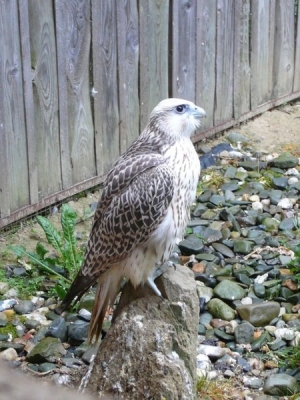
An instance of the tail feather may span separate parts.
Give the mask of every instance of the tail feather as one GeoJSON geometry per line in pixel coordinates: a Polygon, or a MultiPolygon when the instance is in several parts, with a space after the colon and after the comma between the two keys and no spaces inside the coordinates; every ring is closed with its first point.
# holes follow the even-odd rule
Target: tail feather
{"type": "Polygon", "coordinates": [[[96,281],[95,277],[86,275],[83,275],[80,271],[74,280],[61,304],[57,307],[56,306],[55,313],[60,314],[68,308],[73,301],[74,299],[74,304],[78,302],[80,299],[95,282],[96,281]]]}
{"type": "Polygon", "coordinates": [[[122,276],[119,272],[117,266],[108,271],[104,274],[98,279],[98,283],[95,300],[94,304],[89,328],[88,341],[90,344],[93,340],[97,341],[101,333],[103,323],[108,306],[113,306],[115,300],[118,293],[120,289],[120,285],[122,280],[122,276]]]}

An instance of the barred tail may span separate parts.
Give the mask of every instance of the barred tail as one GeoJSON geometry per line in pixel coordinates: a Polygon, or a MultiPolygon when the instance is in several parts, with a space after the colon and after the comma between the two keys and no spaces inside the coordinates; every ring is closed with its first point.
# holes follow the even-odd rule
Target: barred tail
{"type": "Polygon", "coordinates": [[[115,300],[118,293],[120,289],[120,286],[123,276],[119,266],[115,266],[102,275],[98,278],[98,283],[95,300],[94,304],[89,328],[88,341],[90,344],[93,340],[97,341],[101,333],[103,323],[108,306],[113,306],[115,300]]]}

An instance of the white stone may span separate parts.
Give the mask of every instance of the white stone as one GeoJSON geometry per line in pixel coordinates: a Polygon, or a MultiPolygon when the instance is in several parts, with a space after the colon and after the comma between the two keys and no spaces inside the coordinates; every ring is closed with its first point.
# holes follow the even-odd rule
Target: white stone
{"type": "Polygon", "coordinates": [[[83,309],[80,309],[78,313],[82,318],[86,319],[90,319],[91,317],[91,312],[86,309],[82,308],[83,309]]]}
{"type": "Polygon", "coordinates": [[[225,326],[225,332],[229,334],[233,334],[235,330],[238,325],[237,321],[233,320],[229,322],[228,325],[225,326]]]}
{"type": "Polygon", "coordinates": [[[291,185],[292,185],[298,182],[300,180],[296,177],[292,177],[288,179],[288,184],[291,185]]]}
{"type": "Polygon", "coordinates": [[[0,353],[0,357],[2,360],[9,361],[13,361],[17,359],[18,355],[15,349],[13,348],[8,348],[6,349],[0,353]]]}
{"type": "Polygon", "coordinates": [[[298,346],[300,342],[300,332],[295,332],[295,336],[293,340],[290,343],[291,346],[298,346]]]}
{"type": "Polygon", "coordinates": [[[246,296],[248,297],[243,297],[245,298],[241,299],[241,303],[244,305],[249,305],[253,303],[253,301],[251,297],[250,296],[246,296]]]}
{"type": "Polygon", "coordinates": [[[275,332],[277,328],[274,326],[265,326],[265,330],[269,332],[270,334],[274,335],[275,332]]]}
{"type": "Polygon", "coordinates": [[[263,211],[263,205],[260,201],[256,201],[252,203],[252,209],[256,211],[263,211]]]}
{"type": "Polygon", "coordinates": [[[3,296],[4,299],[8,299],[17,298],[19,293],[17,289],[12,288],[8,290],[3,296]]]}
{"type": "Polygon", "coordinates": [[[259,202],[260,201],[260,197],[257,195],[251,195],[249,198],[250,201],[253,202],[259,202]]]}
{"type": "Polygon", "coordinates": [[[300,175],[299,171],[295,168],[292,168],[288,169],[285,173],[285,175],[290,176],[298,176],[300,175]]]}
{"type": "Polygon", "coordinates": [[[211,370],[212,366],[212,364],[208,356],[204,354],[198,354],[197,357],[197,369],[208,372],[211,370]]]}
{"type": "Polygon", "coordinates": [[[292,340],[294,339],[295,335],[294,331],[292,329],[284,328],[280,328],[275,331],[274,334],[277,339],[292,340]]]}
{"type": "Polygon", "coordinates": [[[268,279],[268,273],[265,274],[257,276],[254,280],[255,283],[262,284],[264,282],[268,279]]]}
{"type": "Polygon", "coordinates": [[[201,344],[198,350],[199,354],[204,354],[210,358],[211,359],[215,360],[220,358],[224,356],[225,355],[225,351],[223,348],[214,346],[206,345],[201,344]]]}
{"type": "Polygon", "coordinates": [[[267,155],[265,158],[266,161],[268,162],[272,160],[273,160],[274,156],[272,155],[267,155]]]}
{"type": "Polygon", "coordinates": [[[269,206],[270,204],[270,199],[262,199],[261,202],[264,206],[269,206]]]}
{"type": "Polygon", "coordinates": [[[205,300],[206,304],[209,300],[210,301],[213,296],[213,289],[205,286],[201,287],[198,287],[197,292],[198,290],[199,297],[201,297],[205,298],[205,300]]]}
{"type": "Polygon", "coordinates": [[[279,201],[277,205],[283,209],[289,209],[293,208],[293,203],[291,199],[287,198],[283,198],[280,200],[279,201]]]}

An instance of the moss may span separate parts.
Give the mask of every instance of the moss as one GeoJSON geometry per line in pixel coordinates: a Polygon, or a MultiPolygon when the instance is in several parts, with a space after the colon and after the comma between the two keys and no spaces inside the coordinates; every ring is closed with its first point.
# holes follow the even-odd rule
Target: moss
{"type": "Polygon", "coordinates": [[[16,327],[10,323],[8,323],[5,327],[1,327],[0,330],[0,334],[4,334],[4,335],[8,334],[12,335],[13,339],[17,337],[17,334],[16,327]]]}

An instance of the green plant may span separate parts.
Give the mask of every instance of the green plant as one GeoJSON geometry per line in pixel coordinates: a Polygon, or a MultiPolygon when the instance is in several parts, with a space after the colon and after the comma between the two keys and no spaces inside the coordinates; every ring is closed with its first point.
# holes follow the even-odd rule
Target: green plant
{"type": "Polygon", "coordinates": [[[56,276],[58,281],[54,288],[59,297],[63,298],[66,292],[66,286],[71,283],[73,278],[79,269],[83,258],[83,251],[76,247],[75,227],[77,218],[77,213],[67,204],[63,204],[61,211],[61,222],[62,230],[58,231],[54,226],[50,220],[42,216],[37,216],[37,221],[42,228],[49,244],[55,249],[55,256],[48,256],[49,251],[44,246],[41,242],[37,242],[35,252],[27,251],[24,246],[11,246],[7,247],[18,257],[18,262],[24,266],[26,270],[31,270],[33,266],[50,275],[56,276]]]}
{"type": "Polygon", "coordinates": [[[300,287],[300,244],[299,244],[295,247],[294,252],[294,258],[288,265],[294,275],[294,277],[298,282],[298,287],[300,287]]]}

